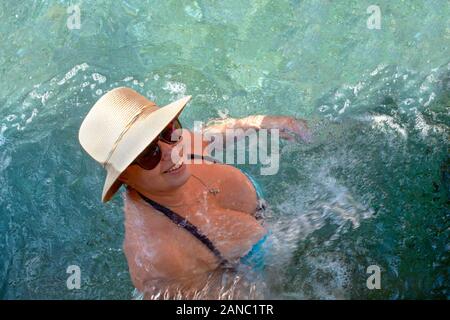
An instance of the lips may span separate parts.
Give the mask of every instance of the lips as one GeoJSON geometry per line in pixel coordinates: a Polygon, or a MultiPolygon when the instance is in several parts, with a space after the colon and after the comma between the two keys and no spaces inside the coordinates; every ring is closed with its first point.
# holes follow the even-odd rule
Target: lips
{"type": "Polygon", "coordinates": [[[179,161],[167,170],[162,173],[174,173],[178,171],[182,168],[184,163],[183,160],[184,159],[180,159],[179,161]]]}

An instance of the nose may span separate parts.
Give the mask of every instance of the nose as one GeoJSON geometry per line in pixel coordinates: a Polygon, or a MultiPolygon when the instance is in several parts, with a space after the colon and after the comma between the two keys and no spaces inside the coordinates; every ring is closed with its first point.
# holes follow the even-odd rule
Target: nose
{"type": "Polygon", "coordinates": [[[166,143],[165,142],[160,140],[159,142],[158,140],[158,144],[161,150],[162,156],[162,160],[165,161],[170,161],[174,163],[178,162],[179,158],[176,158],[178,157],[176,156],[181,157],[183,153],[182,150],[183,148],[179,147],[181,146],[180,141],[174,144],[170,144],[166,143]],[[174,152],[173,157],[174,155],[174,159],[172,159],[172,153],[174,152]],[[178,152],[178,153],[175,152],[179,151],[178,152]],[[177,160],[175,161],[172,160],[177,160]]]}

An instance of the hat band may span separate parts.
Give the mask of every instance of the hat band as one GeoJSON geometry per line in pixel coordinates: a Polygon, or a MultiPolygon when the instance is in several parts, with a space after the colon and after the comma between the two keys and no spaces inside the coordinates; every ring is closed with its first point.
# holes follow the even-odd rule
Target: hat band
{"type": "Polygon", "coordinates": [[[126,133],[138,119],[147,108],[148,107],[155,106],[155,104],[151,104],[153,105],[145,106],[134,115],[127,124],[122,131],[118,137],[115,141],[106,159],[103,164],[104,169],[109,163],[109,161],[114,153],[119,143],[122,139],[123,137],[126,133]]]}

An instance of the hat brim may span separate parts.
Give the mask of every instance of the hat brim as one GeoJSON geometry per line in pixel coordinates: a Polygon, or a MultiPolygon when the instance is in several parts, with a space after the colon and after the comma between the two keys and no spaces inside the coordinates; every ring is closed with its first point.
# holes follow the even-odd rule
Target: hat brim
{"type": "Polygon", "coordinates": [[[102,202],[108,202],[119,189],[122,183],[118,178],[122,173],[139,155],[164,129],[171,121],[179,115],[191,98],[191,96],[187,96],[146,115],[142,115],[124,135],[117,145],[105,168],[107,172],[102,194],[102,202]]]}

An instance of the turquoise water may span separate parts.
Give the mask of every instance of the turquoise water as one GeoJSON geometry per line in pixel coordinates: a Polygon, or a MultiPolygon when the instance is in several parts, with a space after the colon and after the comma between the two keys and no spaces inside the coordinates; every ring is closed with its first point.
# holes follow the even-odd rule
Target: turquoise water
{"type": "Polygon", "coordinates": [[[77,137],[78,129],[84,116],[98,97],[111,88],[124,85],[134,88],[162,105],[184,95],[193,95],[193,100],[182,116],[183,123],[191,127],[194,120],[206,120],[225,114],[235,117],[257,114],[284,114],[309,119],[314,133],[312,144],[283,143],[280,172],[274,176],[258,176],[258,168],[248,168],[262,184],[273,212],[269,219],[274,243],[266,279],[268,297],[295,299],[372,299],[449,298],[449,240],[450,214],[448,204],[450,188],[448,141],[450,118],[450,6],[447,0],[425,1],[378,1],[381,11],[381,30],[371,30],[366,27],[368,1],[262,1],[83,1],[1,1],[0,7],[0,299],[131,299],[133,289],[122,249],[123,232],[122,198],[118,197],[105,206],[100,203],[103,172],[80,148],[77,137]],[[73,264],[79,265],[82,273],[81,290],[66,289],[66,267],[73,264]],[[381,290],[368,290],[366,268],[373,263],[381,267],[381,290]],[[67,6],[80,3],[81,29],[67,29],[67,6]]]}

